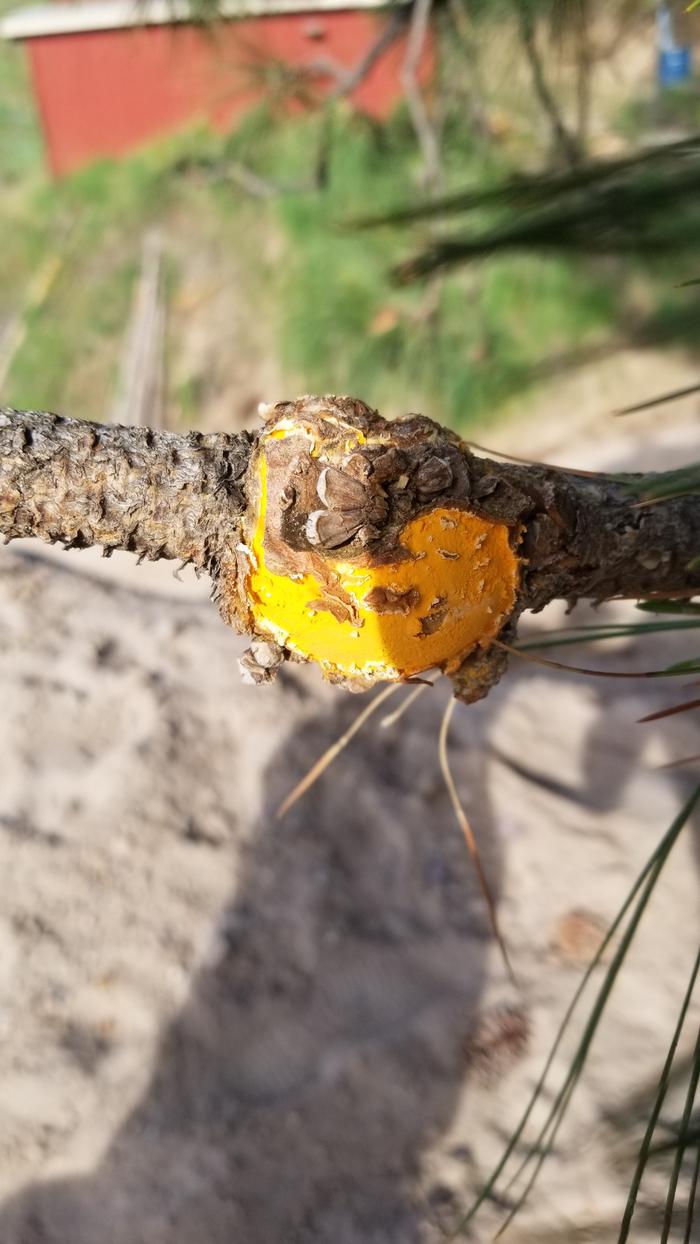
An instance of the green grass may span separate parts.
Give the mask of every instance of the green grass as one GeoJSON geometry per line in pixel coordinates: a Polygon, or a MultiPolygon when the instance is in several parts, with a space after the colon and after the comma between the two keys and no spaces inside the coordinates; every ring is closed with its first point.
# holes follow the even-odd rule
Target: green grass
{"type": "Polygon", "coordinates": [[[22,310],[28,282],[51,255],[61,256],[62,266],[42,304],[24,311],[25,339],[14,358],[2,397],[11,404],[98,416],[104,412],[113,382],[118,342],[123,333],[138,253],[138,236],[149,209],[137,163],[124,178],[116,177],[114,169],[97,168],[58,187],[40,184],[14,210],[12,228],[4,227],[0,239],[0,269],[4,277],[0,291],[0,307],[8,315],[22,310]]]}
{"type": "Polygon", "coordinates": [[[121,338],[127,314],[132,284],[136,269],[134,261],[108,255],[92,263],[84,258],[67,263],[46,302],[35,311],[29,313],[26,339],[16,356],[10,373],[7,395],[9,403],[39,409],[52,409],[87,417],[100,417],[106,414],[116,376],[114,347],[121,338]]]}
{"type": "Polygon", "coordinates": [[[657,90],[654,94],[634,97],[626,101],[620,108],[615,119],[615,127],[624,138],[636,141],[651,129],[666,127],[694,133],[700,128],[700,90],[696,81],[692,81],[657,90]]]}
{"type": "MultiPolygon", "coordinates": [[[[24,55],[17,46],[0,41],[0,190],[6,193],[8,189],[35,173],[40,165],[42,148],[39,130],[33,109],[28,106],[29,94],[27,67],[24,55]]],[[[12,0],[0,0],[0,16],[15,6],[12,0]]]]}
{"type": "MultiPolygon", "coordinates": [[[[48,255],[59,253],[64,259],[62,270],[43,305],[26,317],[26,340],[15,357],[2,397],[7,401],[99,416],[109,404],[144,230],[155,220],[178,233],[181,245],[214,232],[219,239],[225,279],[228,250],[257,268],[255,317],[266,348],[279,358],[287,392],[314,391],[353,392],[393,415],[418,408],[460,429],[494,418],[528,394],[552,361],[609,337],[626,318],[628,276],[646,280],[656,300],[666,281],[608,261],[508,254],[485,259],[431,284],[400,288],[391,277],[392,268],[434,237],[431,224],[357,231],[351,221],[420,200],[420,162],[413,133],[403,111],[381,128],[340,107],[332,119],[314,116],[283,120],[271,109],[259,108],[226,140],[197,129],[118,162],[103,161],[55,185],[43,175],[18,48],[1,48],[0,54],[13,68],[0,87],[0,115],[4,106],[14,138],[0,155],[0,179],[12,179],[12,192],[0,199],[0,323],[22,307],[26,286],[48,255]],[[229,176],[235,163],[245,163],[260,175],[297,187],[313,178],[324,143],[326,171],[323,187],[253,201],[229,176]],[[276,238],[275,259],[264,258],[270,235],[276,238]]],[[[448,123],[443,137],[447,187],[496,183],[513,169],[503,152],[476,147],[462,125],[448,123]]],[[[207,386],[187,377],[173,382],[173,402],[187,423],[196,423],[207,386]]],[[[664,316],[663,330],[672,338],[689,330],[664,316]]]]}
{"type": "MultiPolygon", "coordinates": [[[[24,312],[25,339],[14,357],[1,398],[12,405],[58,410],[84,417],[103,417],[111,401],[144,232],[154,222],[164,222],[183,196],[174,167],[194,140],[190,135],[173,143],[163,143],[120,164],[104,160],[57,184],[35,179],[4,213],[0,207],[0,317],[21,310],[29,282],[49,256],[60,255],[63,264],[43,303],[24,312]]],[[[208,193],[203,210],[210,210],[208,193]]],[[[198,207],[193,205],[193,219],[197,219],[198,207]]]]}
{"type": "MultiPolygon", "coordinates": [[[[284,364],[302,389],[320,391],[354,391],[391,413],[423,407],[443,421],[463,428],[489,414],[524,388],[544,355],[577,347],[609,327],[618,309],[615,284],[583,264],[552,258],[544,261],[512,256],[489,261],[432,286],[402,289],[392,281],[391,268],[416,246],[416,236],[385,228],[359,232],[348,226],[353,219],[416,199],[418,166],[414,137],[400,114],[380,133],[348,115],[336,124],[326,187],[321,192],[285,196],[274,203],[290,244],[281,282],[280,342],[284,364]]],[[[256,145],[256,167],[272,171],[296,166],[298,176],[319,140],[319,123],[310,120],[267,132],[267,141],[256,145]]],[[[502,176],[503,160],[489,167],[458,134],[447,151],[448,171],[462,182],[502,176]]]]}

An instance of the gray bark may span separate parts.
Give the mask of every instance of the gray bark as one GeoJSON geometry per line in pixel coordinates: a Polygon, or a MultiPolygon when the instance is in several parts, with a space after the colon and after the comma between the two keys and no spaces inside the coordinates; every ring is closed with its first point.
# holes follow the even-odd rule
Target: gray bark
{"type": "Polygon", "coordinates": [[[493,490],[477,508],[495,518],[522,523],[524,530],[520,551],[525,558],[520,595],[520,609],[539,610],[555,598],[573,603],[581,597],[601,601],[618,597],[636,599],[652,595],[700,592],[700,567],[688,569],[700,553],[700,495],[673,498],[650,506],[640,505],[641,488],[636,492],[635,482],[643,477],[629,475],[621,482],[605,476],[586,476],[536,465],[522,466],[472,457],[475,491],[492,486],[493,490]]]}
{"type": "MultiPolygon", "coordinates": [[[[245,475],[255,438],[252,434],[178,434],[138,427],[114,427],[43,413],[1,409],[0,414],[0,532],[7,540],[30,536],[71,547],[102,546],[106,554],[122,548],[148,559],[171,558],[191,563],[215,576],[238,544],[246,504],[245,475]]],[[[680,497],[640,509],[635,491],[605,476],[586,477],[541,466],[522,466],[476,457],[444,432],[444,455],[461,464],[442,500],[465,505],[476,512],[523,530],[518,549],[524,560],[517,610],[539,609],[554,599],[636,597],[700,590],[700,568],[688,569],[700,552],[700,496],[680,497]]],[[[409,514],[426,503],[410,484],[404,496],[409,514]]],[[[395,425],[405,454],[410,451],[411,421],[395,425]]]]}
{"type": "Polygon", "coordinates": [[[125,549],[147,559],[170,558],[193,563],[197,568],[214,571],[223,545],[238,531],[245,503],[241,480],[247,465],[251,441],[249,434],[176,434],[139,427],[111,426],[66,418],[43,412],[19,412],[4,408],[0,410],[0,532],[7,540],[30,536],[69,547],[103,546],[106,556],[116,549],[125,549]]]}

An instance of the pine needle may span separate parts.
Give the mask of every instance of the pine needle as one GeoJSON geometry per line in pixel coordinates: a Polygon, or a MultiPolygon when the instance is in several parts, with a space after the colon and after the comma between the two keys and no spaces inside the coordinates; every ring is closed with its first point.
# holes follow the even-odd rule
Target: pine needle
{"type": "Polygon", "coordinates": [[[665,393],[656,397],[612,412],[617,417],[628,415],[642,411],[697,393],[700,389],[700,384],[696,384],[665,393]]]}
{"type": "Polygon", "coordinates": [[[537,632],[531,632],[518,642],[517,647],[518,652],[565,646],[579,645],[587,643],[667,632],[700,630],[700,618],[692,620],[674,618],[670,621],[591,624],[585,624],[558,629],[547,630],[536,638],[529,638],[537,632]]]}
{"type": "Polygon", "coordinates": [[[692,1244],[692,1231],[696,1198],[700,1174],[700,1143],[698,1143],[696,1156],[689,1193],[686,1223],[686,1229],[684,1235],[683,1244],[692,1244]]]}
{"type": "Polygon", "coordinates": [[[488,911],[490,923],[507,971],[513,983],[518,985],[509,957],[505,941],[500,930],[496,908],[492,893],[482,865],[480,854],[470,824],[462,806],[450,769],[448,753],[448,733],[451,720],[457,701],[453,696],[448,702],[441,723],[438,746],[440,766],[457,821],[462,831],[473,863],[476,871],[479,883],[488,911]]]}
{"type": "Polygon", "coordinates": [[[689,711],[700,707],[700,698],[699,698],[650,713],[638,720],[638,724],[650,722],[689,711]]]}
{"type": "Polygon", "coordinates": [[[696,1040],[689,1084],[678,1136],[678,1140],[665,1208],[662,1233],[660,1239],[660,1244],[667,1244],[671,1229],[676,1191],[685,1152],[689,1142],[688,1137],[693,1107],[700,1077],[700,1028],[696,1040]]]}
{"type": "Polygon", "coordinates": [[[559,1027],[543,1069],[520,1121],[511,1135],[499,1161],[466,1213],[448,1237],[452,1241],[462,1234],[485,1200],[495,1196],[496,1185],[521,1139],[536,1104],[543,1094],[559,1048],[583,993],[613,938],[629,913],[629,918],[585,1025],[578,1047],[563,1083],[554,1098],[546,1119],[534,1141],[530,1142],[526,1154],[500,1196],[504,1195],[532,1161],[536,1164],[534,1170],[498,1233],[502,1234],[526,1199],[551,1149],[571,1098],[586,1062],[591,1044],[615,982],[644,911],[674,845],[700,798],[700,785],[690,797],[660,841],[634,883],[579,983],[559,1027]]]}
{"type": "Polygon", "coordinates": [[[497,450],[490,449],[472,441],[465,442],[470,448],[486,454],[490,457],[494,457],[519,464],[541,467],[550,470],[570,475],[604,480],[610,478],[615,482],[615,478],[604,472],[594,471],[568,467],[532,459],[497,450]]]}
{"type": "MultiPolygon", "coordinates": [[[[654,1101],[640,1149],[621,1226],[617,1244],[626,1244],[644,1172],[650,1152],[654,1132],[665,1098],[677,1048],[700,968],[700,950],[694,964],[664,1065],[660,1077],[654,1101]]],[[[690,1204],[692,1217],[692,1198],[690,1204]]]]}
{"type": "Polygon", "coordinates": [[[427,688],[430,684],[425,683],[413,689],[399,707],[381,719],[379,724],[380,728],[387,729],[394,726],[411,706],[415,701],[427,688]]]}
{"type": "Polygon", "coordinates": [[[647,877],[639,898],[608,969],[585,1026],[584,1031],[564,1082],[537,1137],[504,1189],[505,1196],[532,1162],[533,1168],[525,1185],[496,1235],[496,1240],[504,1233],[527,1199],[547,1158],[552,1150],[572,1097],[587,1060],[590,1047],[617,976],[623,964],[639,923],[668,857],[681,829],[687,821],[700,797],[700,786],[695,791],[676,818],[657,848],[641,875],[647,877]]]}
{"type": "Polygon", "coordinates": [[[398,690],[401,684],[395,683],[382,689],[379,693],[358,715],[350,726],[321,756],[281,803],[276,812],[276,819],[281,819],[302,796],[308,791],[360,730],[365,723],[378,709],[387,698],[398,690]]]}
{"type": "Polygon", "coordinates": [[[696,662],[681,664],[662,670],[629,672],[625,671],[612,671],[575,666],[536,656],[531,652],[516,647],[496,638],[492,643],[508,652],[532,663],[548,668],[595,677],[625,679],[644,679],[671,676],[695,670],[696,662]]]}
{"type": "Polygon", "coordinates": [[[694,755],[669,762],[663,764],[657,767],[660,770],[670,770],[700,761],[700,753],[694,755]]]}
{"type": "MultiPolygon", "coordinates": [[[[680,590],[673,593],[646,593],[647,599],[638,602],[635,607],[638,611],[651,613],[656,615],[661,614],[700,616],[700,603],[687,598],[700,595],[700,587],[696,585],[693,589],[680,590]]],[[[700,558],[698,558],[696,568],[700,568],[700,558]]],[[[693,565],[691,561],[686,568],[690,570],[693,565]]]]}

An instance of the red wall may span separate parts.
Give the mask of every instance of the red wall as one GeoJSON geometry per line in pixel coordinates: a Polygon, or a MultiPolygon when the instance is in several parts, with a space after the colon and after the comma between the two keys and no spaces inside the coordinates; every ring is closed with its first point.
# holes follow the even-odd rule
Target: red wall
{"type": "MultiPolygon", "coordinates": [[[[386,16],[378,12],[348,11],[278,15],[224,22],[209,33],[191,25],[156,26],[37,37],[27,41],[35,93],[40,111],[51,170],[59,176],[95,158],[122,154],[161,134],[172,132],[199,116],[222,130],[265,92],[260,78],[275,60],[306,67],[325,59],[352,68],[376,39],[386,16]]],[[[403,38],[389,47],[351,97],[358,108],[380,118],[386,115],[401,96],[400,73],[406,49],[403,38]]],[[[331,80],[320,75],[315,80],[317,95],[332,86],[331,80]]],[[[426,75],[432,67],[432,47],[427,50],[422,68],[426,75]]]]}

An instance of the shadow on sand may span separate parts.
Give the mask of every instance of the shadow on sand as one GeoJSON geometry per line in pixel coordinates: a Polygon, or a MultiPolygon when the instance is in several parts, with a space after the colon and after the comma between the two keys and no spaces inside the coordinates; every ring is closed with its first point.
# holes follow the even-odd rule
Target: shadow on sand
{"type": "MultiPolygon", "coordinates": [[[[320,1244],[410,1244],[421,1239],[427,1207],[415,1190],[422,1153],[448,1126],[466,1071],[465,1043],[477,1013],[489,935],[483,907],[436,771],[435,742],[441,704],[425,701],[398,732],[377,731],[346,753],[341,765],[279,824],[271,812],[312,758],[336,738],[357,712],[357,700],[345,697],[280,749],[265,773],[266,811],[252,836],[235,895],[222,920],[215,953],[194,981],[189,1002],[161,1040],[151,1087],[120,1130],[99,1168],[87,1178],[38,1184],[3,1207],[0,1217],[1,1244],[320,1244]]],[[[497,895],[501,863],[481,798],[478,819],[486,867],[497,895]]]]}
{"type": "MultiPolygon", "coordinates": [[[[425,695],[395,731],[367,731],[282,823],[272,811],[313,759],[345,729],[359,709],[354,697],[338,697],[322,714],[312,705],[303,730],[285,738],[264,775],[265,807],[242,861],[238,882],[209,961],[193,981],[190,1000],[160,1041],[153,1077],[143,1099],[124,1122],[99,1167],[86,1178],[36,1183],[0,1210],[0,1244],[414,1244],[436,1238],[422,1165],[426,1151],[448,1128],[469,1070],[466,1046],[480,1006],[491,942],[484,907],[438,774],[435,746],[444,693],[425,695]]],[[[503,861],[489,791],[494,772],[487,748],[490,730],[512,688],[533,677],[532,666],[515,666],[509,681],[472,714],[461,715],[459,773],[495,895],[499,892],[503,861]]],[[[559,783],[555,792],[596,812],[616,806],[635,768],[642,735],[631,727],[624,761],[609,760],[610,780],[600,781],[602,759],[619,749],[619,727],[607,708],[624,687],[605,685],[584,749],[580,787],[559,783]]],[[[651,707],[669,699],[668,685],[644,689],[651,707]]],[[[668,776],[683,796],[690,778],[681,773],[668,776]]],[[[284,687],[276,691],[284,714],[284,687]]]]}

